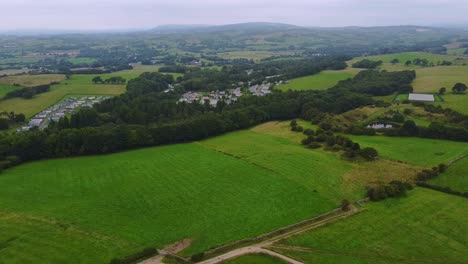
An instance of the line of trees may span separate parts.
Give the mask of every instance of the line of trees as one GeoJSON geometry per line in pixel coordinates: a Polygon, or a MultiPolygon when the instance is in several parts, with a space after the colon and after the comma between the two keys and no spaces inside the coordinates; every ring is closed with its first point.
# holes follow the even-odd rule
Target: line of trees
{"type": "Polygon", "coordinates": [[[358,61],[352,64],[352,67],[355,68],[356,68],[375,69],[381,65],[382,65],[383,62],[379,60],[380,61],[373,61],[368,59],[364,59],[360,61],[358,61]]]}
{"type": "Polygon", "coordinates": [[[13,98],[18,97],[28,99],[30,99],[36,95],[42,93],[48,92],[50,89],[51,84],[46,84],[48,85],[41,85],[33,87],[27,87],[12,91],[6,94],[4,98],[5,99],[13,98]]]}
{"type": "Polygon", "coordinates": [[[64,118],[57,122],[52,122],[47,129],[0,135],[0,167],[7,168],[26,161],[42,159],[117,152],[122,150],[197,140],[232,131],[247,128],[271,120],[287,120],[299,117],[306,118],[318,112],[340,113],[362,106],[372,104],[373,100],[369,96],[355,93],[342,89],[322,91],[291,92],[278,92],[262,97],[253,96],[242,98],[235,104],[227,105],[220,104],[215,107],[199,104],[177,103],[178,95],[169,93],[160,93],[173,81],[173,76],[157,73],[145,73],[136,79],[128,82],[126,94],[106,100],[90,109],[82,109],[69,118],[64,118]]]}
{"type": "Polygon", "coordinates": [[[124,84],[127,82],[125,78],[119,76],[115,76],[105,79],[103,79],[99,76],[97,76],[93,78],[92,81],[94,84],[100,83],[101,84],[124,84]]]}
{"type": "Polygon", "coordinates": [[[408,93],[413,91],[411,84],[416,77],[416,71],[404,71],[392,72],[372,70],[365,70],[357,74],[354,78],[341,81],[332,89],[343,88],[356,93],[362,93],[374,96],[381,96],[393,94],[397,92],[400,93],[408,93]]]}

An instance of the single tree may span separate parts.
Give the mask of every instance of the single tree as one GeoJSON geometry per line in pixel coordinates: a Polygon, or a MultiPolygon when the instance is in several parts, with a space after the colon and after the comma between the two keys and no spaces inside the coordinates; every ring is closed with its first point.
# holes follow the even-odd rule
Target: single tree
{"type": "Polygon", "coordinates": [[[92,81],[92,82],[96,84],[99,83],[103,83],[103,81],[101,77],[99,76],[97,76],[93,78],[92,81]]]}
{"type": "Polygon", "coordinates": [[[462,93],[466,91],[467,90],[467,86],[465,84],[461,83],[457,83],[453,86],[452,90],[453,92],[459,94],[457,93],[462,93]]]}
{"type": "Polygon", "coordinates": [[[445,87],[441,87],[439,90],[439,94],[442,95],[445,93],[447,89],[445,87]]]}
{"type": "Polygon", "coordinates": [[[406,66],[408,66],[412,64],[413,63],[409,60],[408,59],[405,63],[406,66]]]}
{"type": "Polygon", "coordinates": [[[399,61],[397,58],[394,58],[391,62],[392,64],[396,64],[400,62],[399,61]]]}

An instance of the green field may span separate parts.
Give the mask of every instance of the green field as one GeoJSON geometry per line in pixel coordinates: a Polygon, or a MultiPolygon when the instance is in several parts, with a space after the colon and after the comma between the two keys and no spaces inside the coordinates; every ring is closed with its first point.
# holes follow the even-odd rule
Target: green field
{"type": "Polygon", "coordinates": [[[444,98],[445,102],[441,103],[439,103],[442,107],[446,108],[450,108],[463,114],[468,115],[468,94],[454,94],[450,93],[442,96],[444,98]]]}
{"type": "Polygon", "coordinates": [[[270,256],[258,254],[254,254],[250,255],[246,255],[239,257],[221,263],[226,264],[285,264],[286,262],[270,256]]]}
{"type": "Polygon", "coordinates": [[[363,147],[372,147],[376,149],[381,157],[407,162],[423,166],[435,166],[443,162],[448,162],[468,152],[468,143],[442,140],[426,139],[421,138],[401,137],[369,136],[361,136],[347,135],[352,139],[363,147]]]}
{"type": "Polygon", "coordinates": [[[70,61],[71,63],[76,65],[77,64],[91,64],[97,61],[93,58],[85,58],[81,57],[79,58],[72,58],[68,59],[69,63],[70,61]]]}
{"type": "Polygon", "coordinates": [[[421,52],[402,52],[404,53],[388,54],[354,58],[351,62],[352,63],[359,61],[363,59],[375,60],[376,61],[380,60],[385,63],[389,63],[395,58],[399,60],[399,64],[404,64],[408,60],[412,61],[417,58],[422,59],[426,59],[430,62],[435,63],[443,61],[443,60],[450,61],[461,64],[463,62],[456,60],[464,57],[460,56],[454,56],[448,55],[436,54],[421,52]]]}
{"type": "MultiPolygon", "coordinates": [[[[187,238],[193,239],[193,245],[182,254],[190,254],[232,241],[260,234],[330,210],[336,207],[344,197],[344,189],[354,188],[343,182],[342,175],[352,169],[351,165],[335,156],[318,151],[310,151],[287,139],[251,131],[242,131],[200,142],[145,149],[103,156],[41,161],[25,164],[3,172],[0,178],[0,203],[5,214],[13,214],[25,222],[31,217],[54,223],[49,229],[59,230],[42,233],[43,245],[33,241],[11,241],[1,253],[10,255],[10,264],[17,258],[31,259],[40,251],[44,256],[44,262],[59,263],[64,257],[73,255],[76,249],[63,247],[68,241],[75,240],[75,234],[61,231],[77,230],[77,232],[92,233],[97,237],[117,239],[96,240],[93,236],[88,237],[90,244],[102,244],[103,251],[95,249],[84,240],[81,253],[83,263],[96,263],[91,260],[123,254],[136,247],[140,249],[147,246],[160,247],[187,238]],[[20,249],[35,247],[34,251],[20,249]]],[[[346,198],[354,200],[362,197],[365,191],[361,188],[346,198]]],[[[21,236],[21,230],[30,228],[26,226],[9,232],[7,238],[21,236]]]]}
{"type": "Polygon", "coordinates": [[[9,76],[1,78],[0,79],[0,83],[13,85],[14,84],[18,84],[22,86],[30,87],[34,86],[50,84],[53,82],[59,82],[65,79],[65,75],[61,74],[43,74],[39,75],[27,75],[9,76]]]}
{"type": "Polygon", "coordinates": [[[323,90],[335,86],[339,81],[351,78],[357,74],[360,70],[350,68],[342,71],[324,71],[318,74],[313,75],[299,78],[293,79],[287,84],[277,86],[276,88],[284,91],[291,90],[323,90]]]}
{"type": "Polygon", "coordinates": [[[418,188],[408,193],[408,197],[396,199],[390,199],[380,202],[371,202],[365,205],[365,211],[349,218],[319,229],[291,238],[285,242],[289,245],[303,247],[311,251],[277,250],[280,252],[307,263],[350,263],[354,264],[375,263],[467,263],[468,249],[468,228],[466,224],[468,220],[468,199],[422,188],[418,188]]]}
{"type": "Polygon", "coordinates": [[[462,192],[468,192],[468,158],[465,158],[459,161],[458,161],[451,166],[449,168],[446,172],[433,179],[429,181],[430,184],[439,186],[448,187],[454,190],[462,192]]]}
{"type": "Polygon", "coordinates": [[[5,84],[0,84],[0,99],[2,98],[8,93],[15,90],[20,89],[22,88],[20,87],[16,87],[11,85],[5,84]]]}
{"type": "Polygon", "coordinates": [[[422,68],[417,70],[417,77],[413,84],[415,92],[420,93],[436,93],[442,87],[446,87],[450,92],[455,83],[460,82],[468,84],[468,66],[439,66],[437,67],[422,68]]]}

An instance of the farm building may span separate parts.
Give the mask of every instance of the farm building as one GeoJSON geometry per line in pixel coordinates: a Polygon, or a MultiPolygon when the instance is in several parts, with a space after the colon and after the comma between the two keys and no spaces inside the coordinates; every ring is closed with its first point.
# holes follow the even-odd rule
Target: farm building
{"type": "Polygon", "coordinates": [[[435,100],[434,95],[430,94],[418,94],[410,93],[408,99],[411,101],[423,101],[434,102],[435,100]]]}

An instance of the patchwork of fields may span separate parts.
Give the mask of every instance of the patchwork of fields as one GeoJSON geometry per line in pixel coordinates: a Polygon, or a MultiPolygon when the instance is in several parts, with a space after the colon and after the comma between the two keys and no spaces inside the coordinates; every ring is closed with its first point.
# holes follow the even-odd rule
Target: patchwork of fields
{"type": "Polygon", "coordinates": [[[278,251],[306,263],[354,263],[358,264],[369,263],[466,263],[468,236],[468,213],[466,209],[468,205],[468,199],[421,188],[409,192],[407,197],[367,203],[363,212],[349,218],[289,239],[283,243],[290,246],[298,246],[303,249],[298,250],[274,249],[278,251]]]}
{"type": "MultiPolygon", "coordinates": [[[[22,259],[32,259],[40,253],[51,258],[50,262],[72,255],[75,250],[61,247],[77,235],[72,232],[97,234],[89,237],[91,244],[98,244],[103,248],[102,252],[91,246],[81,248],[81,255],[76,256],[78,262],[93,263],[90,259],[104,259],[110,255],[118,255],[127,253],[136,247],[155,246],[159,247],[186,238],[194,239],[193,245],[183,254],[191,254],[218,245],[263,233],[333,209],[344,198],[341,192],[342,176],[352,166],[332,155],[310,151],[289,140],[250,131],[242,131],[198,143],[152,148],[104,156],[53,160],[29,163],[4,172],[0,178],[0,186],[10,186],[0,193],[0,202],[5,215],[14,214],[19,220],[2,217],[5,229],[12,224],[8,221],[23,222],[17,231],[10,230],[5,240],[20,236],[23,230],[29,230],[29,218],[39,218],[54,224],[46,228],[55,230],[44,240],[49,244],[41,246],[35,239],[11,240],[3,251],[10,255],[12,262],[23,248],[34,247],[38,250],[22,252],[22,259]],[[108,236],[120,241],[118,245],[108,236]]],[[[356,192],[349,200],[362,197],[362,192],[356,192]]]]}
{"type": "MultiPolygon", "coordinates": [[[[97,75],[72,75],[69,79],[65,80],[63,75],[23,75],[21,76],[13,76],[0,79],[0,81],[18,83],[27,86],[31,86],[49,83],[53,81],[62,81],[58,84],[52,86],[50,91],[45,93],[40,94],[31,99],[15,98],[4,100],[0,100],[0,111],[13,111],[17,113],[24,113],[28,119],[37,113],[63,99],[64,97],[72,95],[110,95],[114,96],[126,92],[126,85],[102,84],[93,84],[92,79],[97,75]],[[44,76],[43,78],[33,79],[39,76],[44,76]]],[[[107,74],[98,75],[104,79],[115,76],[119,76],[129,80],[138,77],[142,72],[149,71],[157,71],[157,66],[150,66],[138,65],[132,70],[128,70],[107,74]]],[[[11,90],[10,86],[4,86],[0,85],[0,95],[5,94],[11,90]]],[[[180,74],[173,74],[176,78],[180,74]]]]}

